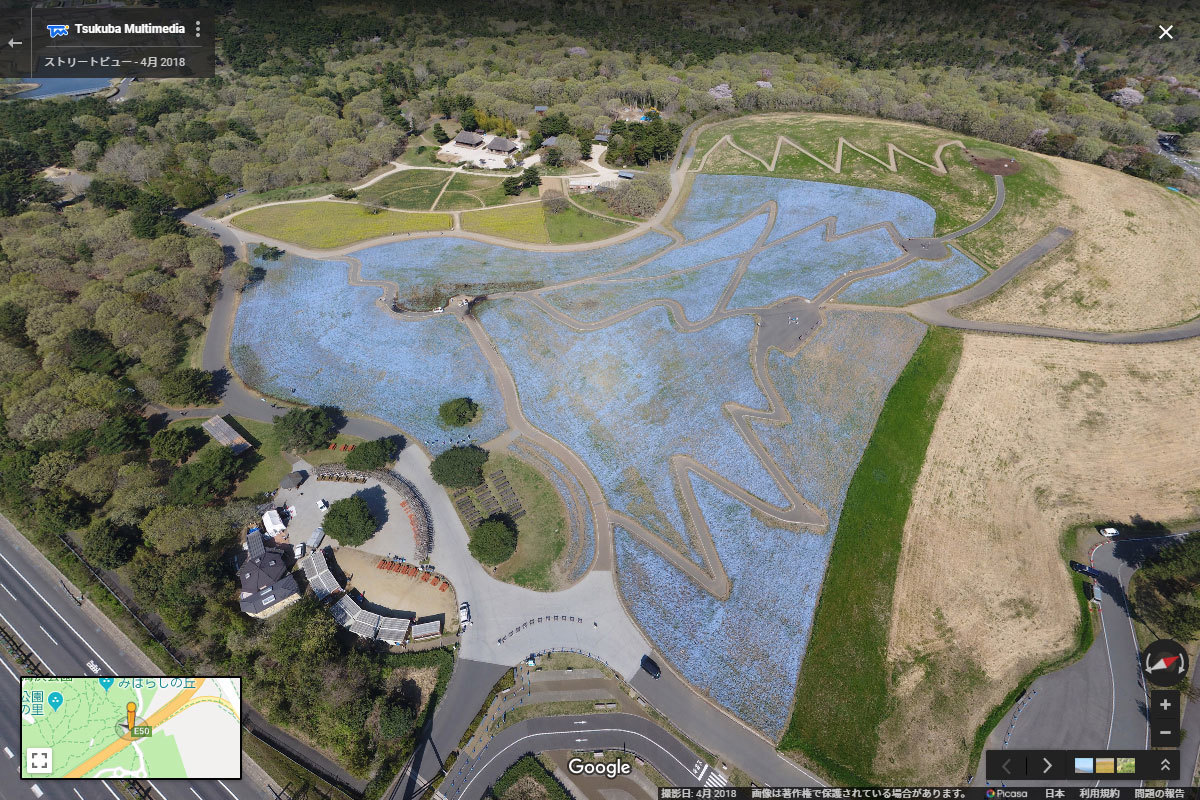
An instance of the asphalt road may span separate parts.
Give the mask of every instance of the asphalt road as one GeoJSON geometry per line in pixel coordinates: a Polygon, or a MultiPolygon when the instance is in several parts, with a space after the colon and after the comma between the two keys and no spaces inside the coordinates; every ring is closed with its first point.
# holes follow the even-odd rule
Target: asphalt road
{"type": "MultiPolygon", "coordinates": [[[[49,671],[56,675],[137,675],[145,673],[131,650],[115,642],[67,597],[65,590],[38,566],[31,555],[32,545],[14,546],[6,537],[0,540],[0,617],[26,644],[49,671]]],[[[151,783],[162,800],[260,800],[263,791],[246,779],[239,780],[161,781],[151,783]]],[[[102,780],[68,784],[61,781],[0,781],[0,800],[28,800],[34,796],[31,787],[35,782],[48,797],[91,800],[110,796],[102,780]]],[[[13,763],[21,756],[17,715],[10,708],[0,714],[9,724],[0,724],[0,753],[7,762],[5,747],[14,753],[13,763]]],[[[0,685],[10,689],[17,675],[0,669],[0,685]]],[[[12,763],[12,769],[19,771],[19,764],[12,763]]]]}
{"type": "Polygon", "coordinates": [[[710,770],[708,765],[666,730],[643,717],[622,713],[537,718],[524,721],[505,729],[488,743],[487,749],[473,762],[463,759],[455,763],[454,770],[440,790],[450,800],[479,800],[494,782],[523,755],[554,750],[581,750],[626,749],[652,764],[673,786],[703,786],[710,770]]]}
{"type": "MultiPolygon", "coordinates": [[[[1097,616],[1094,644],[1079,661],[1036,680],[989,737],[985,749],[1149,749],[1149,733],[1146,689],[1141,676],[1138,647],[1125,593],[1131,575],[1147,556],[1187,533],[1148,538],[1129,538],[1102,542],[1092,551],[1091,565],[1101,573],[1102,604],[1097,616]]],[[[1192,708],[1200,703],[1189,703],[1184,720],[1185,737],[1182,749],[1181,780],[1171,785],[1189,786],[1196,765],[1200,740],[1200,710],[1192,708]]],[[[1046,781],[1007,781],[1009,787],[1044,785],[1046,781]]],[[[1101,786],[1094,778],[1085,782],[1052,782],[1058,785],[1101,786]]],[[[983,783],[985,759],[981,759],[974,781],[983,783]]],[[[1129,785],[1116,780],[1102,785],[1129,785]]]]}

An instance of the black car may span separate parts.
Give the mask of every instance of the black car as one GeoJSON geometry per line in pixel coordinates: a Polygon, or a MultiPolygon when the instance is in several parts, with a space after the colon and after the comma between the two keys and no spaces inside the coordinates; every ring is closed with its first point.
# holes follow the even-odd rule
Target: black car
{"type": "Polygon", "coordinates": [[[661,670],[658,664],[648,655],[644,655],[641,660],[641,668],[644,670],[656,680],[661,677],[661,670]]]}

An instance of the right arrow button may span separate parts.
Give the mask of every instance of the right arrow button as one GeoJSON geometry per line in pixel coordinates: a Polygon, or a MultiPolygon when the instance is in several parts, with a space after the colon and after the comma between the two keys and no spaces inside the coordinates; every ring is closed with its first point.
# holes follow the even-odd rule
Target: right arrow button
{"type": "Polygon", "coordinates": [[[1053,763],[1047,758],[1043,756],[1042,760],[1044,764],[1044,768],[1042,770],[1043,775],[1047,774],[1053,767],[1053,763]]]}

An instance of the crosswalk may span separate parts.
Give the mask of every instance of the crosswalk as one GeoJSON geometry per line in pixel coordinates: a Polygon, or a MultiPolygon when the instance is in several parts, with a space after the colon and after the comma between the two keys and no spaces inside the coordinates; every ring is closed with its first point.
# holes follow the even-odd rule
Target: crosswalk
{"type": "Polygon", "coordinates": [[[711,788],[720,788],[728,785],[728,779],[725,774],[718,770],[713,768],[701,761],[697,761],[696,766],[693,771],[698,780],[702,781],[704,786],[711,788]]]}

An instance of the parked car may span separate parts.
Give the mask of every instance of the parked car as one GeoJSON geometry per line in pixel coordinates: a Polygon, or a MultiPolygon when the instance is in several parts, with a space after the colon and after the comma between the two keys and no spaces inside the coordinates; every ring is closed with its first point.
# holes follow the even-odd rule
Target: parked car
{"type": "Polygon", "coordinates": [[[459,611],[460,626],[464,628],[471,624],[471,614],[469,604],[470,603],[464,602],[460,604],[459,611]]]}
{"type": "Polygon", "coordinates": [[[1101,588],[1098,583],[1092,583],[1092,602],[1101,607],[1103,593],[1101,588]]]}
{"type": "Polygon", "coordinates": [[[1118,536],[1120,532],[1116,527],[1099,527],[1098,525],[1097,529],[1100,534],[1101,535],[1107,538],[1114,538],[1118,536]]]}
{"type": "Polygon", "coordinates": [[[328,502],[324,499],[319,499],[317,502],[317,508],[320,510],[325,510],[329,508],[328,502]]]}
{"type": "Polygon", "coordinates": [[[641,660],[641,668],[644,670],[656,680],[661,678],[661,670],[658,664],[648,655],[644,655],[641,660]]]}

